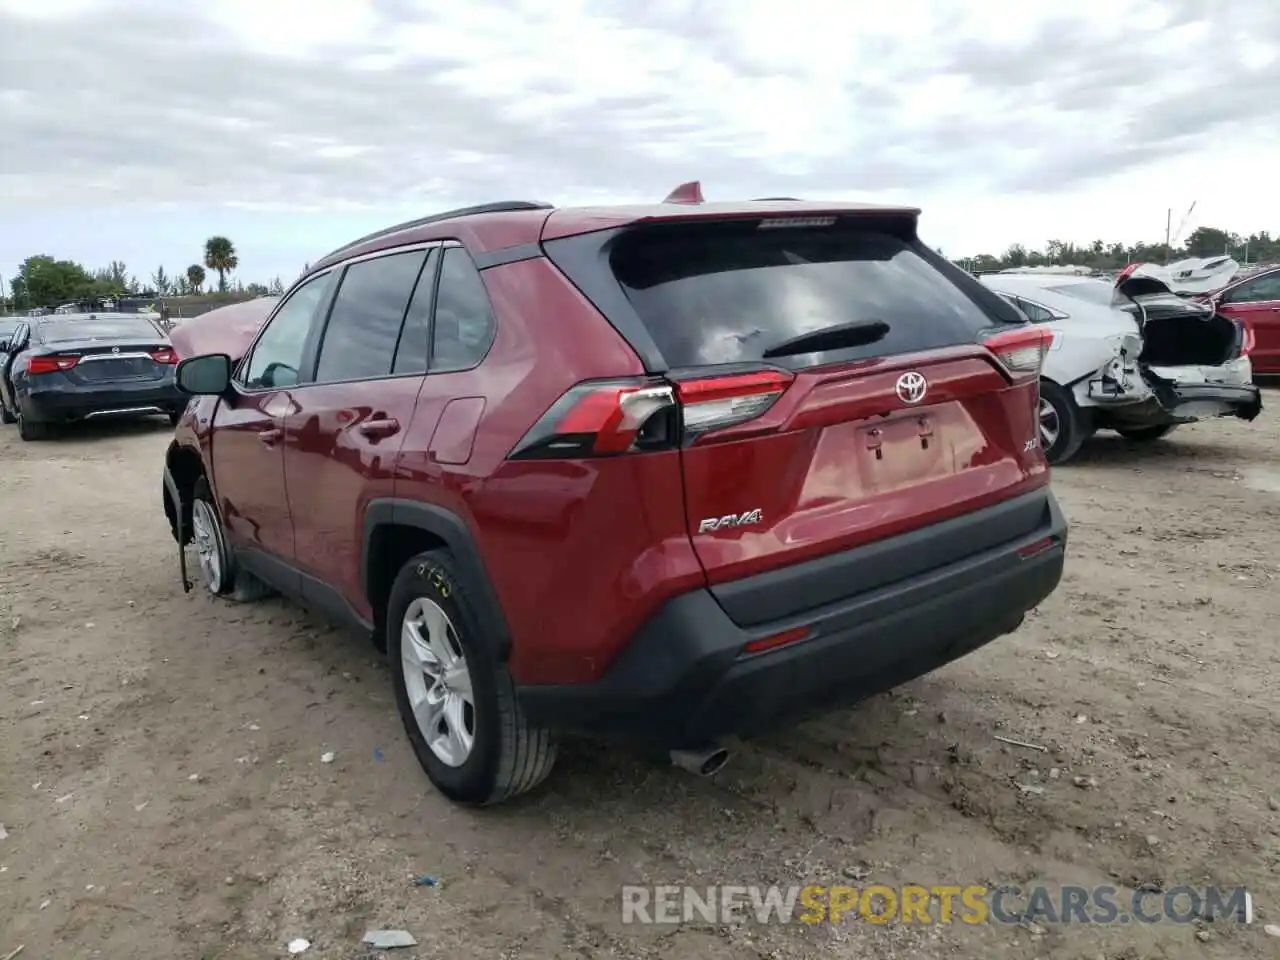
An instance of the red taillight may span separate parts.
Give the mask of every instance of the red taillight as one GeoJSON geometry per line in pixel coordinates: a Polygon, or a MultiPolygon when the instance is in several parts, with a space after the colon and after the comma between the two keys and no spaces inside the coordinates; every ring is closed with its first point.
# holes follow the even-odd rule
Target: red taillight
{"type": "Polygon", "coordinates": [[[172,348],[166,347],[157,350],[150,353],[151,359],[157,363],[168,365],[178,364],[179,358],[177,354],[172,348]]]}
{"type": "Polygon", "coordinates": [[[1024,381],[1038,378],[1045,358],[1054,336],[1052,331],[1038,326],[1027,326],[1000,333],[986,339],[984,343],[997,357],[1010,375],[1017,381],[1024,381]]]}
{"type": "Polygon", "coordinates": [[[715,430],[742,423],[760,416],[781,396],[793,378],[786,371],[770,370],[674,380],[638,379],[587,382],[570,389],[530,430],[509,455],[513,458],[577,458],[671,449],[715,430]]]}
{"type": "Polygon", "coordinates": [[[27,362],[27,375],[38,375],[65,371],[75,367],[79,360],[77,356],[37,356],[29,358],[27,362]]]}
{"type": "Polygon", "coordinates": [[[1257,344],[1254,332],[1251,326],[1247,323],[1243,323],[1242,340],[1242,344],[1240,354],[1243,357],[1249,356],[1257,344]]]}

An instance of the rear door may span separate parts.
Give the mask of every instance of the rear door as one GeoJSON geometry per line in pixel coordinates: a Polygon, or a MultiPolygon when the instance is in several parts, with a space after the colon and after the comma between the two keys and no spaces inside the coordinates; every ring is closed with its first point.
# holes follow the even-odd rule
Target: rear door
{"type": "Polygon", "coordinates": [[[1255,373],[1270,374],[1280,373],[1280,271],[1275,271],[1245,281],[1225,291],[1219,305],[1219,312],[1243,322],[1253,332],[1254,342],[1251,359],[1255,373]]]}
{"type": "Polygon", "coordinates": [[[396,461],[412,418],[425,367],[426,319],[431,307],[431,281],[437,257],[436,249],[419,248],[358,260],[344,269],[305,384],[293,392],[295,405],[285,418],[284,475],[294,519],[296,563],[305,575],[302,592],[307,600],[324,609],[338,596],[367,619],[372,619],[362,582],[363,517],[369,500],[392,496],[396,461]]]}
{"type": "MultiPolygon", "coordinates": [[[[934,523],[1021,494],[1048,481],[1035,416],[1037,376],[1048,332],[1027,322],[1005,302],[919,243],[912,219],[827,217],[733,222],[693,221],[632,229],[617,240],[609,260],[625,295],[670,367],[667,377],[680,385],[686,431],[696,428],[682,452],[688,524],[695,548],[712,584],[798,563],[934,523]],[[1013,376],[982,343],[994,336],[1012,347],[1013,376]]],[[[965,556],[1036,528],[1044,509],[1031,505],[1006,517],[1005,524],[937,543],[929,556],[917,551],[909,563],[887,562],[883,575],[896,580],[965,556]]],[[[849,584],[833,582],[798,603],[811,607],[849,593],[849,584]]]]}

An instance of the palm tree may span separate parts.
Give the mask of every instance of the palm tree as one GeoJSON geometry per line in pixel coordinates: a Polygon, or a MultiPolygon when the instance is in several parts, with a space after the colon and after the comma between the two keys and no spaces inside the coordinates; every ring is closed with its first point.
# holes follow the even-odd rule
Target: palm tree
{"type": "Polygon", "coordinates": [[[205,269],[198,264],[193,264],[186,269],[186,279],[191,288],[194,293],[198,294],[202,291],[206,278],[205,269]]]}
{"type": "Polygon", "coordinates": [[[226,275],[238,267],[238,258],[233,244],[229,239],[221,236],[213,236],[206,241],[205,250],[204,265],[218,274],[218,287],[220,292],[226,292],[227,288],[226,275]]]}

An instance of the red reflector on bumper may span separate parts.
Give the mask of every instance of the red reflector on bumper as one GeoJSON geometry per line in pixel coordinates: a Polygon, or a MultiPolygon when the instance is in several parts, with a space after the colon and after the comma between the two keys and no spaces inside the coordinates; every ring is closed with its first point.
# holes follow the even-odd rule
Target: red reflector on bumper
{"type": "Polygon", "coordinates": [[[1034,542],[1019,549],[1018,554],[1020,557],[1026,559],[1040,554],[1056,545],[1058,541],[1056,537],[1050,536],[1034,542]]]}
{"type": "Polygon", "coordinates": [[[808,627],[800,627],[777,634],[752,641],[745,645],[741,651],[745,655],[759,653],[778,648],[807,638],[811,632],[808,627]]]}

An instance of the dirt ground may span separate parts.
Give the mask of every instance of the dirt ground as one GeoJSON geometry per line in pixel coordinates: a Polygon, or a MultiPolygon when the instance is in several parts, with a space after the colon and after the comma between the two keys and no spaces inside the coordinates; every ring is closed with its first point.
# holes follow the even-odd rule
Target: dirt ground
{"type": "Polygon", "coordinates": [[[0,430],[0,816],[0,959],[22,944],[27,958],[255,958],[285,955],[288,940],[309,939],[308,958],[365,958],[361,938],[368,927],[407,928],[420,942],[389,957],[668,958],[1150,958],[1280,956],[1264,925],[1280,923],[1280,646],[1280,419],[1280,393],[1269,390],[1262,419],[1194,425],[1142,450],[1103,434],[1053,479],[1072,526],[1067,573],[1060,589],[1016,634],[892,694],[742,748],[718,777],[702,780],[625,749],[570,743],[546,787],[514,804],[480,813],[452,807],[432,791],[403,738],[385,665],[369,650],[275,599],[234,606],[181,590],[161,506],[160,461],[169,433],[166,424],[100,427],[41,444],[22,444],[11,427],[0,430]],[[623,926],[618,894],[623,883],[842,883],[865,875],[863,883],[1247,885],[1257,906],[1255,924],[1103,926],[705,924],[623,926]],[[1045,746],[1045,752],[1000,743],[995,735],[1045,746]],[[440,878],[438,887],[414,886],[422,873],[440,878]]]}

